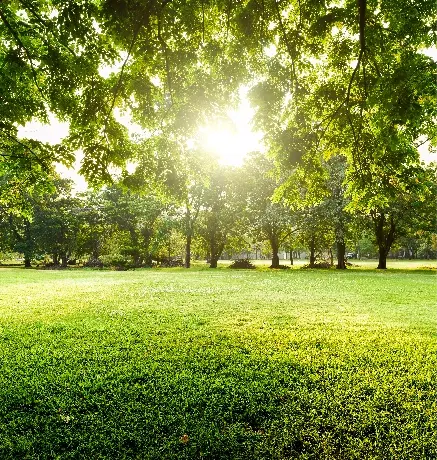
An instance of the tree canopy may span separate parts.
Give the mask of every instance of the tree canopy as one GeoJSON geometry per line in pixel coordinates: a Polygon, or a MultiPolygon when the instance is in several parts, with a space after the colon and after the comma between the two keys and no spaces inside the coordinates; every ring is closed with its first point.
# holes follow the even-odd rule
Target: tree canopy
{"type": "MultiPolygon", "coordinates": [[[[151,0],[87,0],[64,2],[56,0],[13,0],[0,3],[0,82],[2,102],[0,109],[0,205],[7,213],[24,214],[29,211],[24,191],[49,190],[54,162],[72,163],[77,150],[84,152],[80,170],[93,184],[112,182],[114,167],[121,169],[125,185],[138,188],[149,182],[149,188],[193,198],[193,181],[182,178],[198,127],[222,116],[238,100],[239,88],[245,84],[255,111],[255,124],[264,134],[264,142],[282,181],[275,198],[289,202],[296,187],[303,202],[316,209],[326,197],[326,166],[333,156],[344,158],[344,174],[337,177],[338,201],[352,213],[365,214],[373,221],[393,216],[394,208],[404,202],[409,209],[426,196],[434,196],[434,174],[421,189],[410,181],[428,174],[420,163],[419,147],[422,143],[435,150],[437,130],[437,64],[425,51],[436,47],[435,23],[437,15],[436,1],[407,2],[370,0],[322,2],[318,0],[151,0]],[[32,120],[48,122],[51,115],[69,123],[69,135],[57,146],[19,137],[18,128],[32,120]],[[140,126],[142,133],[132,137],[121,118],[121,114],[140,126]],[[131,175],[125,167],[129,159],[137,168],[131,175]]],[[[342,231],[336,226],[336,241],[342,231]]],[[[189,171],[187,177],[200,177],[189,171]]]]}

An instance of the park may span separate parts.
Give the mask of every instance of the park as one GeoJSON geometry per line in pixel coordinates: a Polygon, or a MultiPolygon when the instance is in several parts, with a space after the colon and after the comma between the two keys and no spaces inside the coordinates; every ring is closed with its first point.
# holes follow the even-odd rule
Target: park
{"type": "Polygon", "coordinates": [[[383,272],[364,266],[341,271],[292,269],[275,271],[260,265],[254,270],[232,270],[223,264],[214,271],[204,263],[189,270],[179,268],[126,271],[100,270],[26,270],[22,268],[1,268],[0,307],[1,319],[1,417],[0,454],[2,458],[211,458],[245,459],[324,458],[389,458],[430,459],[436,456],[435,429],[436,404],[435,261],[432,267],[395,268],[383,272]]]}
{"type": "Polygon", "coordinates": [[[333,0],[6,0],[0,4],[0,459],[176,459],[425,460],[437,458],[437,231],[437,45],[435,0],[333,0]]]}

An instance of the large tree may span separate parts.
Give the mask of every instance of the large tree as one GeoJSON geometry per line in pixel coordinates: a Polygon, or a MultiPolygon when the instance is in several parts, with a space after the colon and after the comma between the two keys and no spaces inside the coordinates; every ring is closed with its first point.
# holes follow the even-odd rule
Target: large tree
{"type": "Polygon", "coordinates": [[[296,220],[290,208],[286,206],[283,202],[273,202],[272,200],[277,184],[275,173],[274,163],[261,153],[255,152],[250,154],[242,168],[241,173],[245,180],[240,183],[242,196],[246,198],[245,207],[245,214],[248,225],[248,229],[254,242],[259,242],[265,240],[269,242],[272,252],[272,261],[271,268],[279,268],[279,250],[296,229],[296,220]]]}
{"type": "Polygon", "coordinates": [[[199,218],[198,234],[203,243],[210,262],[210,268],[217,268],[217,263],[226,245],[231,237],[241,232],[241,219],[244,208],[244,197],[239,193],[237,185],[242,176],[235,168],[220,166],[212,173],[210,184],[205,194],[204,203],[199,218]]]}

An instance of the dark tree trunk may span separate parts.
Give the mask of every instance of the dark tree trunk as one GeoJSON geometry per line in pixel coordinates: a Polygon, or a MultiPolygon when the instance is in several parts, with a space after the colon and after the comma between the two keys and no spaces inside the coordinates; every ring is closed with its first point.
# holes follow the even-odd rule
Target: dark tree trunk
{"type": "Polygon", "coordinates": [[[270,241],[270,242],[272,249],[272,263],[270,268],[279,268],[279,259],[278,252],[279,246],[277,241],[275,238],[271,238],[270,241]]]}
{"type": "Polygon", "coordinates": [[[97,240],[95,240],[93,241],[92,254],[92,260],[98,260],[99,258],[99,244],[97,240]]]}
{"type": "Polygon", "coordinates": [[[217,246],[215,238],[214,240],[213,238],[210,243],[210,252],[211,250],[210,259],[210,268],[217,268],[217,263],[223,251],[224,247],[224,243],[219,243],[217,246]]]}
{"type": "Polygon", "coordinates": [[[386,269],[387,267],[386,262],[387,258],[387,254],[385,250],[380,248],[379,249],[379,260],[378,264],[377,269],[386,269]]]}
{"type": "Polygon", "coordinates": [[[387,224],[385,215],[382,213],[379,215],[374,215],[373,218],[375,226],[375,233],[379,251],[379,260],[378,264],[377,269],[386,269],[387,267],[386,263],[388,254],[393,243],[395,239],[395,224],[392,217],[390,217],[390,221],[388,226],[385,225],[387,224]]]}
{"type": "Polygon", "coordinates": [[[190,234],[186,236],[185,256],[185,265],[184,263],[185,268],[190,268],[191,264],[191,249],[192,235],[190,234]]]}
{"type": "Polygon", "coordinates": [[[54,265],[58,265],[59,263],[58,254],[56,253],[54,253],[52,257],[53,259],[53,263],[54,265]]]}
{"type": "Polygon", "coordinates": [[[31,232],[30,223],[27,219],[25,222],[25,243],[26,247],[24,255],[25,268],[29,268],[31,267],[31,263],[33,252],[33,244],[31,236],[31,232]]]}
{"type": "Polygon", "coordinates": [[[290,265],[294,265],[293,252],[292,248],[290,251],[290,265]]]}
{"type": "Polygon", "coordinates": [[[346,251],[345,242],[343,241],[337,241],[337,264],[336,268],[339,269],[346,269],[345,256],[345,249],[346,251]]]}
{"type": "Polygon", "coordinates": [[[67,263],[68,259],[66,254],[62,254],[61,257],[61,265],[64,269],[65,268],[67,267],[67,263]]]}
{"type": "Polygon", "coordinates": [[[314,268],[315,264],[315,240],[314,236],[313,236],[310,243],[310,253],[309,266],[310,268],[314,268]]]}
{"type": "Polygon", "coordinates": [[[209,268],[217,268],[217,266],[218,258],[214,258],[216,257],[210,259],[210,264],[209,268]]]}

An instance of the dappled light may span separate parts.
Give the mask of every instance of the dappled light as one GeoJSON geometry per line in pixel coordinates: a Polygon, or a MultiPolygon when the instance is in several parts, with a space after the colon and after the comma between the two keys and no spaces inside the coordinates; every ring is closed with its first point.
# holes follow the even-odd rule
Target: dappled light
{"type": "Polygon", "coordinates": [[[205,0],[75,0],[0,1],[0,427],[0,459],[74,458],[200,459],[394,459],[423,460],[437,458],[435,428],[437,369],[435,355],[437,151],[437,6],[435,0],[403,1],[228,0],[217,2],[205,0]]]}

